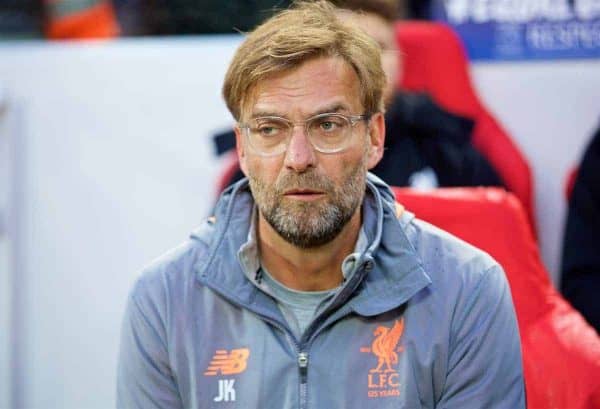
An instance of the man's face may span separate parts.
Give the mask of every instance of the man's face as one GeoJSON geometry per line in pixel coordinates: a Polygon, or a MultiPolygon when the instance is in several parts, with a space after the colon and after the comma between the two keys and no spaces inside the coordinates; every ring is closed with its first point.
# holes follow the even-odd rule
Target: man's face
{"type": "Polygon", "coordinates": [[[380,45],[382,52],[382,65],[386,74],[387,82],[384,92],[384,98],[386,102],[390,102],[394,94],[397,84],[400,68],[400,60],[398,48],[395,35],[394,25],[389,22],[378,15],[373,13],[359,13],[346,10],[342,10],[337,13],[341,19],[352,23],[360,28],[380,45]]]}
{"type": "MultiPolygon", "coordinates": [[[[252,150],[243,132],[236,127],[237,144],[241,167],[250,180],[250,188],[262,216],[282,238],[299,248],[310,248],[320,246],[334,239],[353,216],[357,215],[364,194],[366,171],[376,165],[382,154],[384,127],[382,114],[375,114],[369,126],[366,121],[361,121],[352,128],[352,144],[346,149],[336,154],[327,154],[316,151],[309,141],[302,125],[295,125],[286,153],[275,156],[265,157],[252,150]]],[[[350,115],[360,115],[364,113],[360,97],[359,80],[353,69],[341,58],[323,58],[309,60],[297,68],[258,82],[242,110],[241,123],[258,116],[278,116],[297,123],[320,113],[335,112],[350,115]]]]}

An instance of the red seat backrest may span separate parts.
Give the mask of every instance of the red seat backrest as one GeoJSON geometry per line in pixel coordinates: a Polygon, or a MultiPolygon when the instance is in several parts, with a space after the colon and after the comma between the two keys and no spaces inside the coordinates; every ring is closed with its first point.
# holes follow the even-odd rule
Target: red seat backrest
{"type": "Polygon", "coordinates": [[[579,170],[579,169],[578,165],[577,167],[571,168],[568,172],[565,182],[564,192],[566,201],[569,202],[571,198],[572,194],[578,174],[579,170]]]}
{"type": "Polygon", "coordinates": [[[488,252],[503,266],[510,286],[515,307],[521,336],[528,407],[538,409],[562,408],[577,409],[600,408],[600,339],[592,327],[587,324],[581,315],[570,306],[554,288],[541,261],[538,249],[520,202],[511,193],[495,188],[455,188],[439,189],[428,192],[419,192],[406,188],[394,188],[398,201],[418,217],[439,227],[488,252]]]}
{"type": "Polygon", "coordinates": [[[451,28],[441,23],[425,22],[402,22],[397,24],[397,40],[401,49],[401,64],[403,73],[398,84],[401,88],[413,91],[423,91],[429,94],[442,106],[451,112],[474,119],[473,144],[489,161],[498,172],[508,187],[522,202],[535,232],[535,219],[531,172],[526,159],[514,142],[481,102],[472,84],[469,72],[469,66],[465,50],[460,40],[451,28]]]}

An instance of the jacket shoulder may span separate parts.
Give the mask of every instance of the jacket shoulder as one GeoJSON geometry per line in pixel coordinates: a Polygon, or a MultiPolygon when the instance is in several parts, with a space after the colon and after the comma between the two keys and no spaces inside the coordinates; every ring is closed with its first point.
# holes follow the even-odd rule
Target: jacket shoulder
{"type": "Polygon", "coordinates": [[[168,292],[181,290],[182,286],[188,285],[195,280],[197,264],[206,256],[214,233],[214,222],[208,219],[193,231],[189,239],[158,257],[143,268],[131,291],[130,296],[138,302],[151,301],[155,302],[164,298],[168,292]]]}

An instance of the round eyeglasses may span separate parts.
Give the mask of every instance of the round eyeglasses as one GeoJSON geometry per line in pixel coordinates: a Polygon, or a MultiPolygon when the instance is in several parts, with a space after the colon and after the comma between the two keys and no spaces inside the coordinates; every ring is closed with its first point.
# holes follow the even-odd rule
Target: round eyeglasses
{"type": "Polygon", "coordinates": [[[304,125],[305,132],[311,145],[318,151],[322,153],[339,153],[350,146],[353,127],[362,120],[368,121],[372,115],[367,114],[359,115],[347,115],[339,113],[322,113],[309,118],[304,121],[293,122],[285,118],[273,116],[258,117],[238,126],[245,131],[249,144],[256,153],[262,156],[273,156],[282,154],[286,151],[293,132],[294,125],[304,125]]]}

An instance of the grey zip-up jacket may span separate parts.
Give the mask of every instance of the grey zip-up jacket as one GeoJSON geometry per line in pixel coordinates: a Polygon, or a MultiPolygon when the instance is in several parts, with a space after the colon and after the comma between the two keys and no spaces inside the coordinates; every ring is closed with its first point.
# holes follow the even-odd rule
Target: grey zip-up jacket
{"type": "Polygon", "coordinates": [[[237,253],[247,239],[254,203],[245,179],[226,190],[216,207],[215,217],[202,225],[188,241],[147,267],[131,292],[123,324],[118,372],[117,401],[118,408],[325,408],[525,408],[525,402],[519,334],[509,288],[501,267],[487,254],[405,212],[397,219],[393,194],[383,182],[369,174],[363,207],[363,230],[370,242],[365,251],[353,254],[355,269],[323,311],[315,318],[299,340],[292,333],[274,299],[258,288],[254,275],[243,272],[237,253]]]}

